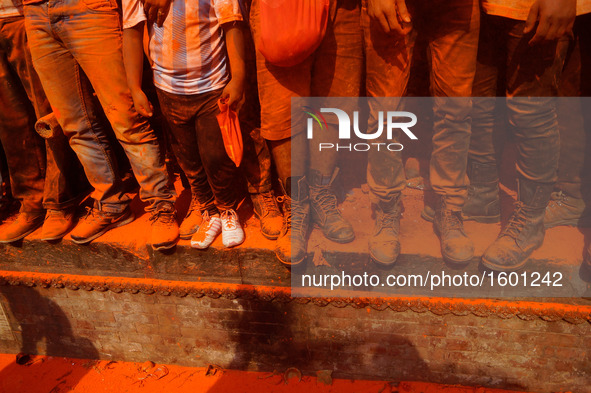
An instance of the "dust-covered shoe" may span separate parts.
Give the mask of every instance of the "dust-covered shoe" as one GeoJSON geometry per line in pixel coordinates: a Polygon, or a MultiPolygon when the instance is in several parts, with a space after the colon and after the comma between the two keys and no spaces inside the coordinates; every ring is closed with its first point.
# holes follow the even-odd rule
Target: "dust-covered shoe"
{"type": "Polygon", "coordinates": [[[69,209],[57,210],[49,209],[46,214],[42,229],[42,240],[47,241],[59,240],[65,236],[75,226],[76,220],[76,208],[71,208],[69,209]]]}
{"type": "Polygon", "coordinates": [[[93,208],[87,207],[87,213],[78,223],[70,235],[73,242],[79,244],[86,244],[99,237],[111,229],[125,225],[132,222],[134,220],[134,216],[130,208],[126,207],[122,212],[114,213],[106,212],[93,208]]]}
{"type": "Polygon", "coordinates": [[[200,208],[201,207],[198,201],[194,197],[186,216],[183,220],[180,226],[179,233],[181,239],[185,240],[189,240],[197,231],[203,220],[200,208]]]}
{"type": "Polygon", "coordinates": [[[222,231],[222,239],[223,245],[227,248],[233,247],[239,245],[243,243],[245,239],[245,235],[237,215],[234,210],[230,209],[225,211],[221,213],[222,231]]]}
{"type": "Polygon", "coordinates": [[[283,224],[283,216],[277,204],[273,191],[263,192],[264,193],[251,194],[251,199],[253,203],[254,213],[260,222],[261,232],[263,236],[271,240],[275,240],[279,237],[283,224]]]}
{"type": "Polygon", "coordinates": [[[24,238],[36,230],[43,224],[44,218],[44,211],[39,212],[19,212],[15,220],[4,224],[0,229],[0,243],[10,243],[18,241],[24,238]]]}
{"type": "Polygon", "coordinates": [[[152,222],[151,227],[151,240],[150,242],[154,250],[165,250],[174,247],[179,237],[179,227],[176,218],[176,211],[173,205],[167,202],[163,202],[151,214],[150,221],[152,222]]]}
{"type": "Polygon", "coordinates": [[[203,220],[199,228],[196,233],[192,236],[191,241],[191,247],[199,249],[205,249],[209,247],[214,241],[217,236],[221,233],[222,229],[222,223],[219,215],[210,216],[208,211],[205,211],[202,216],[203,220]]]}

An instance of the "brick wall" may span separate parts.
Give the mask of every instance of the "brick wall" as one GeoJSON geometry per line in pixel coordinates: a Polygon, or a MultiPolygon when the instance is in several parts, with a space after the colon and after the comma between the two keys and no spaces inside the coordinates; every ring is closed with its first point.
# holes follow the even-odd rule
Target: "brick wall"
{"type": "Polygon", "coordinates": [[[574,324],[562,319],[547,321],[542,318],[506,315],[479,317],[473,313],[437,315],[431,312],[380,310],[370,307],[357,308],[340,303],[323,306],[303,301],[272,301],[264,298],[236,299],[153,294],[104,291],[17,285],[0,285],[0,300],[12,330],[0,335],[0,351],[14,353],[21,351],[59,356],[167,363],[194,366],[213,364],[232,369],[270,371],[296,367],[307,373],[332,369],[335,377],[395,380],[412,380],[547,392],[566,391],[591,392],[591,324],[578,318],[574,324]]]}

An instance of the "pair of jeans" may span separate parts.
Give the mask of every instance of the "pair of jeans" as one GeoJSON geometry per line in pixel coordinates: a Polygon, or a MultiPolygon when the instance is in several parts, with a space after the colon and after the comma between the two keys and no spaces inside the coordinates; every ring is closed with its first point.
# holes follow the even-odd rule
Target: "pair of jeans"
{"type": "Polygon", "coordinates": [[[12,195],[21,202],[21,210],[25,212],[39,212],[45,209],[59,210],[74,207],[89,193],[89,186],[78,161],[63,135],[58,135],[45,141],[35,131],[35,123],[38,118],[51,113],[51,109],[33,65],[27,42],[24,17],[0,18],[0,140],[4,148],[10,179],[12,195]]]}
{"type": "Polygon", "coordinates": [[[496,111],[498,103],[505,103],[509,121],[517,144],[517,161],[516,165],[518,177],[540,183],[550,184],[556,182],[560,142],[556,109],[556,96],[568,42],[567,38],[531,46],[529,42],[535,32],[523,35],[525,22],[483,14],[476,75],[474,82],[473,94],[472,135],[469,159],[477,163],[487,165],[495,165],[498,152],[496,139],[499,117],[496,111]],[[497,95],[507,97],[503,99],[496,99],[497,95]]]}
{"type": "Polygon", "coordinates": [[[569,47],[562,76],[558,90],[559,97],[587,97],[582,99],[577,98],[559,99],[557,110],[561,142],[560,155],[556,188],[573,197],[586,200],[591,206],[591,114],[587,109],[591,103],[591,59],[591,13],[576,18],[573,31],[574,35],[574,40],[569,47]]]}
{"type": "MultiPolygon", "coordinates": [[[[471,129],[471,102],[472,84],[476,67],[480,16],[478,0],[416,1],[408,4],[413,26],[407,35],[401,36],[385,34],[377,21],[370,18],[367,11],[367,0],[363,0],[362,23],[364,34],[366,65],[366,89],[368,97],[402,97],[406,95],[417,35],[421,35],[428,43],[428,57],[430,64],[430,91],[433,98],[434,127],[432,140],[433,148],[430,165],[430,180],[435,193],[444,197],[448,207],[459,210],[464,203],[467,193],[467,183],[466,168],[471,129]]],[[[390,200],[404,189],[406,183],[401,153],[395,152],[371,150],[368,157],[368,183],[374,202],[390,200]]],[[[377,129],[377,119],[374,115],[380,106],[376,101],[370,100],[370,115],[368,129],[377,129]]],[[[395,100],[389,108],[396,111],[401,104],[401,100],[395,100]]],[[[393,142],[399,142],[398,134],[393,142]]]]}
{"type": "Polygon", "coordinates": [[[49,0],[25,5],[26,28],[34,64],[55,114],[72,148],[76,153],[94,190],[91,195],[95,200],[95,207],[106,212],[118,213],[125,210],[131,199],[124,189],[113,151],[109,143],[108,130],[91,116],[85,97],[88,93],[84,88],[82,73],[87,76],[110,123],[117,139],[124,149],[140,187],[140,199],[149,203],[148,211],[156,210],[161,202],[174,202],[176,197],[168,184],[168,176],[158,140],[148,121],[137,113],[127,84],[122,52],[122,34],[120,16],[116,0],[49,0]]]}
{"type": "Polygon", "coordinates": [[[216,116],[219,112],[218,101],[221,96],[222,90],[217,90],[200,94],[190,95],[181,95],[169,93],[157,88],[158,97],[163,115],[168,124],[169,138],[172,149],[181,168],[185,173],[190,184],[193,197],[200,203],[202,210],[207,210],[211,214],[235,208],[237,203],[236,188],[236,178],[237,170],[235,165],[226,153],[221,131],[216,116]]]}

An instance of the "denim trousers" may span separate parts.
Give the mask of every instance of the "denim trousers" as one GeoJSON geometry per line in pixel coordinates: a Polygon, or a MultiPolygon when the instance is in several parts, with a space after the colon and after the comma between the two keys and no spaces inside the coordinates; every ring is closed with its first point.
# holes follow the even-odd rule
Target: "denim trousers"
{"type": "Polygon", "coordinates": [[[45,141],[35,131],[35,123],[38,118],[51,113],[51,109],[33,65],[27,42],[24,17],[0,18],[0,138],[5,154],[13,197],[21,202],[21,210],[25,212],[39,212],[45,209],[59,210],[76,206],[90,191],[89,186],[78,160],[62,134],[45,141]]]}
{"type": "Polygon", "coordinates": [[[499,151],[496,135],[503,128],[498,125],[505,120],[500,118],[496,109],[499,104],[506,104],[507,115],[517,146],[517,159],[516,166],[518,177],[536,182],[550,184],[556,182],[560,140],[556,108],[556,97],[568,42],[567,38],[531,46],[528,42],[534,33],[523,34],[525,22],[483,14],[476,74],[473,91],[472,137],[471,141],[469,159],[477,163],[495,165],[499,151]],[[504,97],[498,100],[497,95],[504,97]]]}
{"type": "Polygon", "coordinates": [[[181,168],[185,173],[190,184],[192,195],[200,202],[202,210],[207,210],[211,214],[235,208],[237,203],[236,186],[237,169],[226,153],[221,131],[216,116],[219,112],[218,101],[223,91],[219,90],[193,95],[182,95],[174,94],[157,89],[158,97],[163,115],[168,124],[169,140],[173,151],[181,168]]]}
{"type": "MultiPolygon", "coordinates": [[[[433,148],[430,164],[430,181],[435,193],[444,197],[448,207],[459,210],[464,203],[467,193],[468,180],[466,174],[467,160],[471,129],[471,95],[476,63],[480,17],[478,0],[416,1],[408,4],[414,27],[404,36],[383,33],[378,22],[370,18],[367,11],[367,0],[362,2],[362,21],[366,62],[366,89],[368,97],[402,97],[406,96],[417,36],[421,35],[428,43],[427,54],[430,64],[430,90],[433,97],[433,113],[434,127],[432,141],[433,148]]],[[[370,150],[368,158],[368,183],[373,201],[389,201],[403,190],[406,182],[401,152],[370,150]]],[[[368,129],[376,129],[378,120],[374,115],[379,109],[377,102],[370,99],[370,115],[368,129]]],[[[401,142],[396,134],[394,142],[401,142]]]]}
{"type": "Polygon", "coordinates": [[[155,210],[162,201],[174,203],[176,196],[168,185],[168,177],[158,140],[148,121],[135,111],[130,91],[127,84],[122,52],[122,31],[119,11],[116,0],[48,0],[40,2],[30,2],[24,7],[27,34],[34,64],[55,114],[72,148],[76,153],[94,190],[92,196],[98,209],[115,213],[123,211],[130,201],[130,197],[124,190],[114,154],[109,142],[108,130],[90,116],[81,75],[85,73],[92,86],[117,139],[125,151],[140,187],[140,199],[149,203],[147,211],[155,210]]]}

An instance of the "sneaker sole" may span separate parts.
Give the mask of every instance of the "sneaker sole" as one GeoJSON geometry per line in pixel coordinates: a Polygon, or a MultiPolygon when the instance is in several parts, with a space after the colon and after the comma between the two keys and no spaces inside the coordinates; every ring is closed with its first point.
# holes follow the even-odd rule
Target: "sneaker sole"
{"type": "Polygon", "coordinates": [[[110,230],[119,227],[126,225],[132,222],[135,218],[134,214],[130,211],[129,217],[123,220],[114,223],[108,226],[104,229],[98,233],[88,238],[82,239],[76,239],[72,238],[71,240],[76,244],[86,244],[91,242],[104,234],[110,230]]]}
{"type": "Polygon", "coordinates": [[[2,240],[0,240],[0,244],[7,244],[16,242],[21,240],[32,233],[38,229],[42,226],[43,222],[41,222],[41,223],[32,229],[23,234],[18,237],[10,239],[2,240]]]}
{"type": "Polygon", "coordinates": [[[306,258],[306,256],[305,255],[302,259],[295,261],[285,261],[278,256],[276,252],[275,254],[278,261],[283,265],[287,267],[291,267],[300,265],[306,258]]]}
{"type": "Polygon", "coordinates": [[[177,244],[177,241],[176,240],[171,243],[169,243],[158,245],[151,244],[153,250],[158,251],[162,251],[166,250],[171,249],[177,244]]]}

